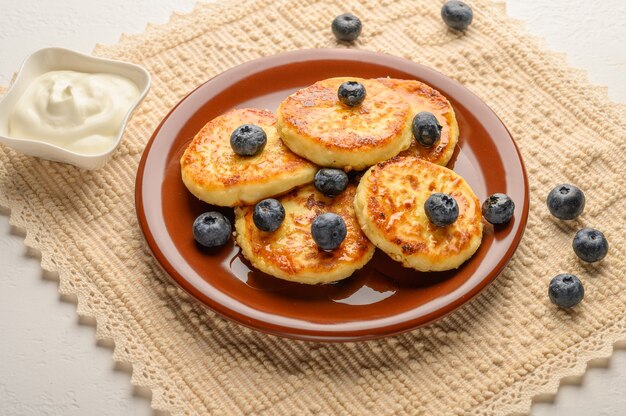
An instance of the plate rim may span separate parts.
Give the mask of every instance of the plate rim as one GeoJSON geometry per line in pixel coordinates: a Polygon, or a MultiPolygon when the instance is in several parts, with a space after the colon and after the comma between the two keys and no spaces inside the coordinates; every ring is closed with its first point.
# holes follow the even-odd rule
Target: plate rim
{"type": "Polygon", "coordinates": [[[194,88],[177,102],[162,119],[154,130],[143,151],[137,168],[135,184],[135,210],[142,234],[154,259],[171,281],[186,292],[196,301],[227,319],[252,329],[276,336],[306,341],[329,342],[343,342],[362,341],[386,337],[410,331],[442,319],[472,301],[496,279],[508,264],[521,242],[527,225],[530,201],[528,177],[523,157],[513,136],[498,115],[482,100],[474,93],[457,81],[431,68],[404,58],[380,52],[358,49],[336,48],[314,48],[284,52],[254,59],[235,66],[212,77],[194,88]],[[427,314],[390,325],[364,329],[336,331],[331,329],[322,331],[284,326],[257,319],[229,308],[196,288],[170,264],[165,255],[161,250],[148,224],[143,201],[143,182],[148,155],[157,136],[164,124],[181,104],[199,89],[221,77],[227,77],[238,72],[245,73],[252,69],[252,73],[263,71],[273,67],[299,62],[325,60],[336,60],[377,62],[376,57],[384,59],[383,65],[397,63],[400,68],[410,66],[437,77],[442,77],[455,86],[463,89],[470,98],[486,108],[505,129],[516,152],[523,176],[524,192],[524,202],[521,212],[520,224],[511,244],[488,276],[472,287],[465,296],[461,296],[427,314]]]}

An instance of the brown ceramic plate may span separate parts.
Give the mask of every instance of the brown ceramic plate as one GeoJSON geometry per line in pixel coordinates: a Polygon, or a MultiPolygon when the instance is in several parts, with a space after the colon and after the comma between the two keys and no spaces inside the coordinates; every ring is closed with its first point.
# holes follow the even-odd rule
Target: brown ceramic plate
{"type": "MultiPolygon", "coordinates": [[[[219,75],[197,88],[172,109],[155,131],[146,148],[139,166],[136,185],[136,207],[140,224],[148,244],[161,266],[178,284],[205,305],[224,316],[249,327],[273,334],[307,340],[336,341],[363,340],[400,333],[432,322],[455,310],[475,296],[497,277],[511,257],[519,243],[527,220],[529,201],[527,180],[522,159],[511,136],[501,121],[487,105],[461,85],[434,70],[404,59],[368,51],[344,49],[321,49],[291,52],[263,58],[238,66],[219,75]],[[515,216],[507,226],[494,228],[486,223],[482,245],[473,257],[458,269],[449,272],[421,273],[403,268],[379,252],[365,268],[340,283],[313,287],[279,280],[252,269],[233,242],[220,249],[204,250],[195,244],[192,234],[192,223],[199,214],[216,208],[201,202],[189,193],[181,181],[179,160],[189,142],[206,122],[234,107],[255,107],[276,110],[279,102],[296,90],[322,79],[335,76],[386,77],[420,80],[436,88],[449,98],[456,112],[460,129],[459,145],[449,165],[467,180],[481,201],[494,192],[508,193],[516,203],[515,216]]],[[[232,210],[217,208],[233,220],[232,210]]]]}

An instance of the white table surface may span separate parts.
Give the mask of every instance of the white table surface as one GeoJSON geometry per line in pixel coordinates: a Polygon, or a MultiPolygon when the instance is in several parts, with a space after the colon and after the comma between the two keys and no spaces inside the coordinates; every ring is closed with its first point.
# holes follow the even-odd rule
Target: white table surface
{"type": "MultiPolygon", "coordinates": [[[[135,389],[130,383],[129,370],[112,362],[110,347],[96,345],[93,326],[79,320],[75,312],[75,305],[59,298],[57,283],[44,279],[38,261],[23,244],[23,237],[9,226],[7,212],[0,212],[0,415],[14,416],[45,415],[153,415],[146,392],[135,389]]],[[[0,85],[6,85],[22,60],[31,52],[46,46],[61,46],[89,53],[96,43],[115,43],[122,32],[140,33],[148,22],[163,23],[173,11],[187,12],[192,9],[195,0],[0,0],[0,85]]],[[[610,98],[626,103],[626,2],[622,0],[508,0],[510,16],[525,20],[529,31],[546,39],[551,49],[567,53],[570,65],[587,70],[592,83],[608,86],[610,98]]],[[[599,362],[582,378],[561,386],[558,394],[533,405],[532,414],[536,416],[622,416],[626,415],[626,348],[616,350],[610,361],[599,362]]]]}

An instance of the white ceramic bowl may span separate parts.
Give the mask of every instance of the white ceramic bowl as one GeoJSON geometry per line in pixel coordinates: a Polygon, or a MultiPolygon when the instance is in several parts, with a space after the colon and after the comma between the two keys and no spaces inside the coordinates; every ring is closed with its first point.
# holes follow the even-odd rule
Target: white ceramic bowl
{"type": "Polygon", "coordinates": [[[61,48],[45,48],[34,53],[25,60],[12,86],[0,102],[0,143],[10,147],[24,154],[38,157],[50,160],[68,163],[86,169],[98,169],[104,166],[119,144],[128,120],[133,112],[148,93],[151,82],[150,74],[141,67],[134,64],[102,58],[98,58],[61,48]],[[11,112],[19,99],[33,80],[41,74],[57,70],[70,70],[88,73],[110,73],[124,77],[136,84],[140,93],[136,100],[128,110],[121,124],[118,129],[116,139],[110,149],[98,154],[88,155],[74,152],[55,145],[41,141],[11,137],[8,133],[8,123],[11,112]]]}

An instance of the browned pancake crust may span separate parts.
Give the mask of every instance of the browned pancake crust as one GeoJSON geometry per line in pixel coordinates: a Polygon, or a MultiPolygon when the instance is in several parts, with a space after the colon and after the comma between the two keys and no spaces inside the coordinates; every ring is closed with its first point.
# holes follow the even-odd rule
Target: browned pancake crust
{"type": "Polygon", "coordinates": [[[479,201],[465,180],[449,169],[414,157],[397,157],[388,161],[379,163],[368,170],[361,180],[355,201],[355,208],[361,226],[372,242],[396,260],[422,271],[433,270],[447,270],[457,267],[474,253],[480,244],[482,236],[482,219],[479,201]],[[436,192],[445,193],[454,197],[459,207],[459,216],[456,222],[448,226],[438,227],[428,220],[423,207],[426,200],[431,194],[436,192]]]}
{"type": "Polygon", "coordinates": [[[313,164],[291,152],[281,141],[275,127],[276,119],[274,114],[266,110],[246,108],[232,110],[208,122],[197,134],[184,153],[180,161],[183,180],[190,191],[199,198],[209,203],[225,206],[231,206],[254,203],[263,198],[286,192],[295,187],[312,181],[316,168],[313,164]],[[248,157],[237,155],[230,146],[230,134],[242,124],[254,124],[264,129],[267,136],[267,144],[260,154],[248,157]]]}
{"type": "Polygon", "coordinates": [[[278,111],[278,120],[279,132],[283,140],[292,151],[318,164],[335,167],[360,169],[382,160],[395,156],[398,152],[407,148],[410,141],[410,107],[399,94],[377,81],[357,78],[331,78],[316,83],[298,91],[282,102],[278,111]],[[337,92],[341,83],[351,80],[363,83],[366,89],[366,97],[362,104],[350,108],[338,100],[337,92]]]}
{"type": "Polygon", "coordinates": [[[353,202],[357,185],[350,184],[346,190],[334,199],[321,194],[311,184],[292,191],[279,199],[285,208],[286,216],[280,228],[274,232],[263,232],[256,227],[253,220],[254,206],[237,207],[235,211],[236,219],[237,242],[240,246],[245,257],[256,267],[262,271],[282,279],[310,284],[326,283],[346,278],[369,261],[375,249],[361,230],[355,216],[353,202]],[[347,236],[337,249],[330,251],[324,251],[317,246],[311,235],[311,225],[315,217],[326,212],[334,212],[344,219],[347,229],[347,236]]]}
{"type": "Polygon", "coordinates": [[[438,120],[442,127],[441,137],[435,146],[429,148],[419,145],[416,140],[412,141],[410,148],[400,153],[399,156],[414,156],[430,162],[445,166],[450,159],[458,142],[459,132],[455,114],[449,101],[440,92],[421,82],[414,80],[403,80],[388,78],[379,78],[378,81],[397,92],[408,102],[412,110],[412,117],[419,112],[426,111],[433,113],[438,120]]]}

